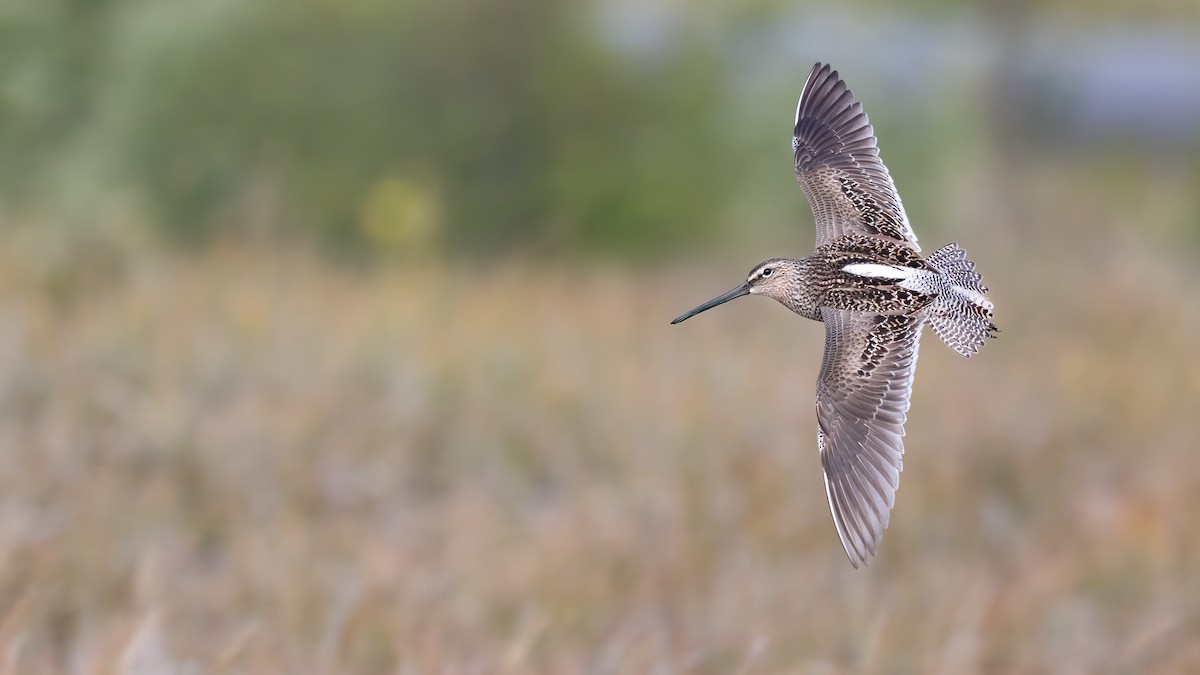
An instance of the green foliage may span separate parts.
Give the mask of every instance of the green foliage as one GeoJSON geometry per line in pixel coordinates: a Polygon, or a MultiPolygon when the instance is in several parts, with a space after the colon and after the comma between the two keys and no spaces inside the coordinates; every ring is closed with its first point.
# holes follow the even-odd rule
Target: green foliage
{"type": "MultiPolygon", "coordinates": [[[[115,256],[162,238],[186,244],[244,238],[270,242],[298,240],[340,252],[373,252],[404,259],[519,251],[540,255],[574,253],[659,258],[666,250],[724,246],[755,228],[791,231],[808,216],[786,168],[787,110],[813,58],[841,64],[863,92],[908,205],[932,239],[969,215],[946,210],[946,189],[981,170],[1008,182],[1047,159],[1069,171],[1086,170],[1119,139],[1089,136],[1087,155],[1067,153],[1074,103],[1049,113],[1025,92],[989,96],[989,84],[911,55],[914,43],[936,34],[973,36],[961,20],[947,24],[936,0],[880,18],[876,0],[859,0],[830,11],[771,0],[665,6],[568,0],[347,0],[340,2],[221,0],[170,3],[150,0],[11,0],[0,4],[0,217],[45,231],[66,264],[107,245],[115,256]],[[814,31],[829,31],[830,40],[813,40],[814,31]]],[[[998,39],[1009,46],[996,55],[982,42],[969,55],[999,73],[1021,65],[993,62],[1015,53],[1049,8],[1022,2],[998,39]]],[[[1164,158],[1152,148],[1118,148],[1111,154],[1121,167],[1171,166],[1188,185],[1198,166],[1186,156],[1193,136],[1164,158]]],[[[1197,206],[1192,202],[1172,206],[1156,228],[1189,242],[1197,206]]],[[[1005,8],[979,3],[959,10],[988,23],[1005,8]]],[[[1094,191],[1128,190],[1127,179],[1107,178],[1094,191]]],[[[1191,10],[1164,13],[1187,27],[1191,10]]]]}
{"type": "Polygon", "coordinates": [[[186,242],[249,229],[309,238],[334,247],[409,247],[411,238],[385,234],[411,229],[411,223],[380,223],[379,194],[387,186],[408,185],[426,218],[419,246],[478,252],[521,246],[558,250],[581,245],[619,251],[647,251],[713,224],[723,185],[715,165],[696,158],[718,125],[719,71],[703,47],[685,42],[643,59],[624,59],[602,44],[584,4],[553,0],[528,0],[512,3],[357,0],[341,3],[262,1],[162,5],[112,2],[83,9],[62,4],[53,13],[28,5],[8,17],[6,34],[27,36],[35,23],[41,35],[8,43],[5,75],[22,70],[43,99],[21,107],[21,81],[7,86],[3,110],[7,128],[0,168],[8,178],[6,200],[26,208],[55,202],[85,219],[94,217],[97,191],[132,192],[155,228],[186,242]],[[62,167],[91,167],[84,180],[99,185],[72,207],[61,202],[81,176],[62,167]],[[44,165],[27,159],[35,149],[43,150],[44,165]]]}

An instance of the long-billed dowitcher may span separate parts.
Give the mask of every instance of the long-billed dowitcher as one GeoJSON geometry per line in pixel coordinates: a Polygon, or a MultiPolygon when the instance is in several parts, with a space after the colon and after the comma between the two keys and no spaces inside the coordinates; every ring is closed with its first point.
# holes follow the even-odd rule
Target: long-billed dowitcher
{"type": "Polygon", "coordinates": [[[798,259],[776,258],[755,266],[744,284],[695,308],[672,321],[676,323],[746,294],[771,297],[801,316],[825,323],[824,357],[817,381],[817,437],[828,501],[841,542],[855,568],[873,555],[889,520],[902,468],[904,430],[922,328],[927,322],[944,342],[965,358],[977,353],[987,337],[994,337],[993,306],[972,263],[954,242],[923,258],[890,174],[880,159],[872,125],[852,93],[831,67],[818,63],[811,70],[797,105],[793,138],[795,176],[814,213],[817,246],[811,256],[798,259]]]}

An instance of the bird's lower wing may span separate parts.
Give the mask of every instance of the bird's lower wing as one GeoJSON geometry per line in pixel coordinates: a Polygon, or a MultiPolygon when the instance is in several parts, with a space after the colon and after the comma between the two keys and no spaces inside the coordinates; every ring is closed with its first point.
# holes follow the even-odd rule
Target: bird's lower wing
{"type": "Polygon", "coordinates": [[[823,308],[822,317],[826,327],[825,353],[817,387],[818,442],[830,507],[841,540],[853,566],[857,567],[873,555],[887,525],[902,467],[904,428],[916,362],[923,317],[879,315],[823,308]]]}

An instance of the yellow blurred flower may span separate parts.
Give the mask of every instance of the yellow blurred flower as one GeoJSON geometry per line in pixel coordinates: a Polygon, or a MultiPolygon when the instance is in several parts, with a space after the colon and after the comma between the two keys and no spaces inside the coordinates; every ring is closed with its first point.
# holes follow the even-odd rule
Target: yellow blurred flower
{"type": "Polygon", "coordinates": [[[395,176],[387,176],[376,182],[366,194],[360,207],[359,230],[374,247],[391,251],[418,253],[427,252],[435,246],[442,221],[441,200],[437,190],[430,185],[395,176]]]}

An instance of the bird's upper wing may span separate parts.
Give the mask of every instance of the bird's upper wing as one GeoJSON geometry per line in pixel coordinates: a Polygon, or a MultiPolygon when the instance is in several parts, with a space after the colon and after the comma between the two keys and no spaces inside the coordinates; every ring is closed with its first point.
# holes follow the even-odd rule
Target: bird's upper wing
{"type": "Polygon", "coordinates": [[[904,428],[916,362],[923,317],[881,315],[825,308],[821,312],[826,329],[825,352],[817,386],[818,441],[829,503],[839,536],[853,565],[857,567],[873,555],[888,521],[902,466],[904,428]]]}
{"type": "Polygon", "coordinates": [[[817,63],[808,77],[797,106],[793,143],[796,178],[813,210],[817,231],[816,244],[820,246],[847,234],[878,236],[898,241],[920,250],[889,172],[881,160],[872,127],[860,104],[835,71],[831,71],[830,66],[817,63]]]}

